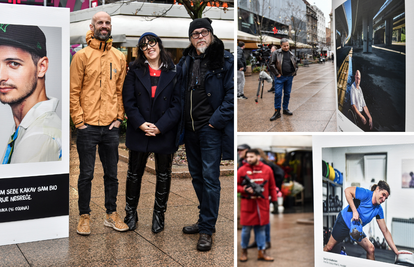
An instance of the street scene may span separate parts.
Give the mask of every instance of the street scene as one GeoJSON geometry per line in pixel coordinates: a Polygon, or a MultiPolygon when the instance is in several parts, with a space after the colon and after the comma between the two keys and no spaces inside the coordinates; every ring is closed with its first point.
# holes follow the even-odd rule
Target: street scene
{"type": "Polygon", "coordinates": [[[334,50],[334,41],[331,37],[332,10],[321,2],[312,4],[306,0],[272,1],[261,0],[248,3],[239,0],[239,19],[237,60],[238,66],[237,76],[238,80],[237,97],[238,109],[237,128],[239,132],[337,132],[336,109],[334,50]],[[264,90],[260,85],[264,80],[264,90]],[[273,78],[273,84],[267,83],[273,78]]]}
{"type": "Polygon", "coordinates": [[[405,44],[405,6],[403,0],[381,1],[358,1],[348,0],[335,10],[336,24],[336,40],[338,107],[339,111],[346,117],[364,131],[405,131],[405,116],[406,110],[405,106],[406,100],[405,71],[406,67],[405,44]],[[365,104],[354,103],[352,97],[354,91],[363,97],[365,104]],[[358,72],[359,79],[356,83],[355,76],[358,72]],[[354,86],[359,84],[359,89],[354,86]]]}
{"type": "Polygon", "coordinates": [[[282,117],[274,121],[268,120],[274,112],[274,92],[268,92],[272,87],[270,83],[264,82],[263,98],[261,98],[261,90],[257,105],[255,102],[259,81],[259,76],[257,73],[246,77],[246,81],[244,95],[249,98],[247,100],[241,99],[237,99],[237,128],[239,132],[336,132],[336,116],[334,67],[330,60],[323,64],[312,64],[308,67],[299,67],[298,73],[293,80],[289,109],[293,114],[292,116],[282,115],[282,117]]]}

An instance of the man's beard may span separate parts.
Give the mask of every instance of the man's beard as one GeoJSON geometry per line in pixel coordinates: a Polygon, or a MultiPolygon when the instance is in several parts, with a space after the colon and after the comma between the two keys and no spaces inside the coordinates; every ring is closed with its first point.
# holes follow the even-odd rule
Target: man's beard
{"type": "Polygon", "coordinates": [[[258,160],[257,159],[254,161],[248,162],[249,165],[254,166],[257,164],[258,160]]]}
{"type": "MultiPolygon", "coordinates": [[[[94,27],[94,37],[99,40],[103,41],[107,41],[109,38],[111,34],[111,30],[110,29],[106,29],[107,33],[106,35],[100,33],[100,31],[95,28],[95,25],[94,27]]],[[[102,31],[102,28],[101,29],[102,31]]]]}
{"type": "MultiPolygon", "coordinates": [[[[36,72],[34,78],[31,82],[32,83],[28,84],[29,90],[26,91],[25,90],[23,95],[19,96],[15,99],[13,99],[7,100],[7,96],[6,99],[2,99],[1,94],[0,95],[0,102],[4,104],[13,105],[19,104],[23,102],[24,100],[32,95],[35,90],[37,86],[37,82],[38,82],[36,75],[37,71],[36,72]],[[31,85],[31,89],[30,87],[31,85]]],[[[10,86],[19,90],[15,85],[6,83],[2,83],[2,85],[10,86]]]]}
{"type": "MultiPolygon", "coordinates": [[[[206,45],[202,46],[197,46],[196,50],[197,49],[200,53],[205,53],[207,49],[209,46],[210,45],[212,44],[213,40],[212,40],[208,46],[206,42],[206,45]]],[[[197,43],[197,45],[199,41],[200,42],[203,40],[199,40],[197,43]]],[[[204,39],[203,41],[205,41],[204,39]]]]}
{"type": "Polygon", "coordinates": [[[202,47],[197,47],[197,50],[201,53],[205,53],[205,51],[206,51],[208,47],[206,46],[200,46],[202,47]]]}

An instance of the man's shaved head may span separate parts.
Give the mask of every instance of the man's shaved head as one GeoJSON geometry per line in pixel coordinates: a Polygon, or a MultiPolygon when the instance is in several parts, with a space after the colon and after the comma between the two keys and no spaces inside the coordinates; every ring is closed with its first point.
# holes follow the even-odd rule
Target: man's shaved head
{"type": "Polygon", "coordinates": [[[94,25],[100,16],[108,16],[110,20],[110,16],[107,12],[103,11],[99,11],[101,12],[98,12],[93,16],[91,20],[91,24],[94,25]]]}

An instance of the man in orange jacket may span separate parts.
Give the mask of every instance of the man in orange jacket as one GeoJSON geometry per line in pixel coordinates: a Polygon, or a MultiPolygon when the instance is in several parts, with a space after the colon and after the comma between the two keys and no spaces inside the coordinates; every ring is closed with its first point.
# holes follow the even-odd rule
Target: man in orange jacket
{"type": "Polygon", "coordinates": [[[241,195],[241,207],[240,224],[243,225],[241,237],[241,241],[242,253],[240,257],[241,262],[247,261],[247,249],[251,230],[253,227],[258,250],[258,260],[269,261],[273,261],[274,259],[266,255],[265,250],[266,243],[265,240],[265,227],[269,223],[270,211],[269,194],[274,202],[277,198],[275,182],[272,169],[267,165],[260,161],[260,154],[258,150],[254,149],[249,149],[246,153],[246,162],[242,167],[238,169],[237,176],[237,190],[241,195]],[[250,184],[243,183],[246,178],[246,174],[254,184],[263,186],[262,197],[255,194],[253,189],[250,184]]]}
{"type": "Polygon", "coordinates": [[[75,54],[71,63],[70,84],[70,108],[72,120],[77,129],[77,147],[80,164],[80,173],[78,181],[78,187],[79,197],[78,202],[80,217],[76,233],[83,235],[90,235],[90,213],[91,183],[93,176],[97,144],[104,172],[106,219],[103,224],[118,231],[128,231],[128,227],[120,218],[116,210],[116,201],[118,190],[117,167],[118,160],[119,128],[124,116],[124,110],[122,98],[122,89],[126,71],[126,61],[124,55],[112,46],[111,29],[111,17],[105,12],[98,12],[93,17],[86,38],[88,46],[75,54]]]}

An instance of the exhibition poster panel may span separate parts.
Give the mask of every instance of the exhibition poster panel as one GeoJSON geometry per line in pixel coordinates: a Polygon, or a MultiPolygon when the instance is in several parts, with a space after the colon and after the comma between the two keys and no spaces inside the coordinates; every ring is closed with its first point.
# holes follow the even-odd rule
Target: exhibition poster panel
{"type": "Polygon", "coordinates": [[[414,202],[414,165],[409,165],[414,159],[412,152],[414,148],[414,135],[398,136],[353,135],[345,136],[313,136],[314,187],[314,213],[315,225],[314,229],[315,243],[315,266],[395,266],[395,264],[414,264],[414,254],[396,254],[405,251],[414,251],[414,211],[408,204],[414,202]],[[364,248],[364,244],[368,247],[372,245],[374,249],[373,259],[367,259],[369,255],[364,248]],[[353,218],[354,214],[349,201],[355,205],[360,221],[353,218]],[[382,186],[385,190],[379,189],[378,185],[382,186]],[[413,187],[409,187],[412,179],[413,187]],[[347,195],[353,196],[348,200],[347,195]],[[409,175],[413,176],[407,181],[409,175]]]}
{"type": "Polygon", "coordinates": [[[0,245],[36,241],[47,239],[68,237],[69,213],[69,69],[69,9],[1,4],[2,13],[0,27],[0,110],[1,114],[0,143],[0,220],[0,245]]]}
{"type": "Polygon", "coordinates": [[[410,21],[409,16],[414,6],[413,1],[395,0],[366,0],[362,1],[354,0],[333,0],[332,4],[333,12],[333,20],[335,36],[335,69],[337,101],[338,131],[345,132],[353,131],[394,132],[414,131],[414,117],[409,99],[413,96],[412,88],[414,77],[406,74],[413,73],[413,58],[409,52],[411,45],[409,27],[405,27],[410,21]]]}

